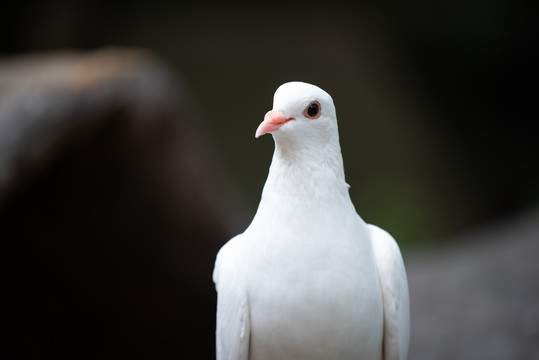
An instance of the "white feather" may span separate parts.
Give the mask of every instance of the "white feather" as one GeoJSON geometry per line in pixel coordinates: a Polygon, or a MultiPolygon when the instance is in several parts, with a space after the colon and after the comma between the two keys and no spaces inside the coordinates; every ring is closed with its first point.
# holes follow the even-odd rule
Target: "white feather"
{"type": "Polygon", "coordinates": [[[373,225],[369,225],[371,240],[382,288],[384,309],[384,360],[399,360],[406,359],[409,341],[409,324],[410,320],[409,309],[409,296],[407,280],[405,269],[401,254],[398,245],[391,235],[378,227],[373,225]]]}

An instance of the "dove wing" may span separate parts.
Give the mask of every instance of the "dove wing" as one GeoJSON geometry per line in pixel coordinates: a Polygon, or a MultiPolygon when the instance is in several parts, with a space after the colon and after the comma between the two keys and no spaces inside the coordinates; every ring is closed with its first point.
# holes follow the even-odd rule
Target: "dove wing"
{"type": "Polygon", "coordinates": [[[369,225],[370,236],[379,276],[383,297],[384,321],[383,352],[383,360],[405,360],[407,355],[409,340],[410,314],[409,316],[409,296],[406,273],[402,257],[398,245],[391,235],[385,231],[373,225],[369,225]]]}
{"type": "Polygon", "coordinates": [[[216,337],[216,360],[248,360],[249,350],[250,328],[249,305],[239,277],[240,273],[236,266],[239,255],[239,250],[240,234],[226,244],[218,253],[214,270],[213,277],[218,295],[217,306],[216,337]]]}

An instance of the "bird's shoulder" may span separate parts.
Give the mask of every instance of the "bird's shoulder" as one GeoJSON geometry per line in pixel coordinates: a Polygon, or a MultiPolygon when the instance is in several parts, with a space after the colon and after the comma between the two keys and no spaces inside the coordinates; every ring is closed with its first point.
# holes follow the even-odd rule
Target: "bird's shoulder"
{"type": "Polygon", "coordinates": [[[243,233],[232,238],[226,243],[222,246],[217,255],[214,268],[213,275],[213,281],[217,286],[222,273],[230,273],[233,269],[241,252],[242,247],[245,240],[243,233]]]}
{"type": "Polygon", "coordinates": [[[392,236],[386,231],[372,224],[368,224],[371,243],[380,278],[382,282],[382,286],[386,285],[389,287],[401,287],[407,284],[406,274],[402,255],[398,244],[392,236]]]}
{"type": "Polygon", "coordinates": [[[375,225],[367,224],[374,253],[377,259],[385,259],[388,261],[395,261],[401,259],[401,255],[399,246],[395,240],[388,232],[381,228],[375,225]],[[397,257],[398,259],[394,259],[397,257]]]}

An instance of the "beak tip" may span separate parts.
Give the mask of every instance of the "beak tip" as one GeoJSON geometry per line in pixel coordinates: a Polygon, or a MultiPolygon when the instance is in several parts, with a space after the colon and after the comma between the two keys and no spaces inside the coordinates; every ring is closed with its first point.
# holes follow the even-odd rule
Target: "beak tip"
{"type": "Polygon", "coordinates": [[[259,138],[261,136],[274,131],[280,128],[284,124],[292,118],[286,118],[284,112],[280,110],[272,110],[265,114],[264,120],[257,129],[255,134],[255,138],[259,138]]]}

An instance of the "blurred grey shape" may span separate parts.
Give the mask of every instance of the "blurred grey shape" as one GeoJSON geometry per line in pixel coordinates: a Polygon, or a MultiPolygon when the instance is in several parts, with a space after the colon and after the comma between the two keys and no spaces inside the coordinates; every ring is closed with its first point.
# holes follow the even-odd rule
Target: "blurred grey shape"
{"type": "Polygon", "coordinates": [[[234,222],[234,207],[222,207],[222,195],[227,192],[221,178],[214,169],[193,99],[182,79],[152,53],[142,50],[111,48],[88,52],[67,51],[14,57],[0,60],[0,240],[1,287],[0,294],[0,358],[78,358],[190,358],[194,353],[198,359],[214,358],[215,295],[211,275],[216,252],[229,237],[228,225],[234,222]]]}
{"type": "Polygon", "coordinates": [[[487,227],[457,238],[444,245],[404,255],[407,266],[411,296],[411,341],[409,359],[418,360],[437,359],[442,360],[493,359],[539,359],[539,210],[487,227]]]}

